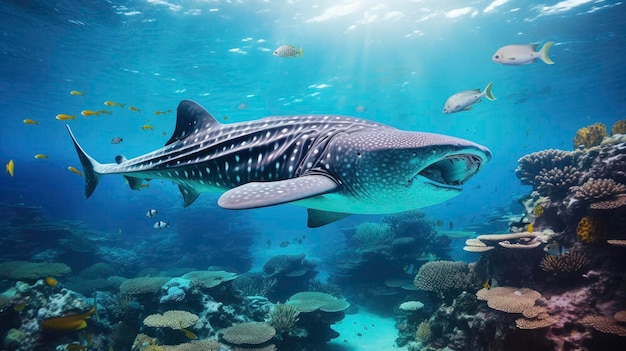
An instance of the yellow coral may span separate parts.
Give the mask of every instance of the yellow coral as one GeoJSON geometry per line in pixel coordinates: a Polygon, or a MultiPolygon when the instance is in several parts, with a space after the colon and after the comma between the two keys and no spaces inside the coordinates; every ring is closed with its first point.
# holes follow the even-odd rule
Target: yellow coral
{"type": "Polygon", "coordinates": [[[574,149],[582,147],[587,149],[597,145],[600,145],[603,139],[608,136],[607,133],[606,126],[601,123],[595,123],[595,124],[582,128],[578,130],[574,139],[574,149]]]}
{"type": "Polygon", "coordinates": [[[611,129],[611,135],[622,134],[626,134],[626,119],[622,119],[624,120],[620,120],[614,123],[611,129]]]}
{"type": "Polygon", "coordinates": [[[586,243],[593,243],[606,238],[607,232],[607,226],[606,221],[603,217],[599,216],[584,216],[580,221],[577,226],[577,235],[579,240],[586,243]]]}

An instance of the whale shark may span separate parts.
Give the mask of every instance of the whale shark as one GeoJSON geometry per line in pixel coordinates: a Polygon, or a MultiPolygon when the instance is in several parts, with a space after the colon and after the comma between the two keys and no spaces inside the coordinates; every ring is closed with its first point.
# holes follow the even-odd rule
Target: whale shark
{"type": "Polygon", "coordinates": [[[222,124],[196,102],[184,100],[178,104],[175,129],[164,147],[131,159],[118,155],[113,163],[101,164],[87,154],[79,144],[68,124],[66,126],[77,152],[84,172],[86,199],[92,195],[101,176],[111,174],[124,175],[132,189],[137,190],[144,180],[163,179],[177,184],[182,194],[185,207],[191,205],[202,192],[221,193],[217,202],[220,207],[233,210],[258,208],[288,203],[306,207],[308,212],[307,226],[314,228],[328,224],[352,214],[390,214],[424,207],[447,201],[461,192],[463,184],[480,171],[491,157],[491,152],[486,147],[467,140],[440,134],[406,131],[369,120],[338,115],[305,115],[268,117],[246,122],[222,124]]]}

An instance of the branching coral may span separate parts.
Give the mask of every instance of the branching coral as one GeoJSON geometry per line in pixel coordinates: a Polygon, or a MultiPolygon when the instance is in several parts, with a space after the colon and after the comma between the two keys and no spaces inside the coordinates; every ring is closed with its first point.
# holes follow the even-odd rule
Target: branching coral
{"type": "Polygon", "coordinates": [[[568,190],[573,186],[578,185],[582,174],[576,167],[570,166],[565,166],[562,168],[543,169],[535,176],[535,180],[533,187],[543,196],[547,196],[552,198],[557,197],[564,197],[568,190]]]}
{"type": "Polygon", "coordinates": [[[626,193],[626,185],[615,182],[613,179],[599,179],[589,178],[584,184],[579,187],[574,196],[575,198],[589,201],[604,200],[614,196],[626,193]]]}
{"type": "Polygon", "coordinates": [[[523,184],[528,185],[535,185],[535,176],[538,175],[541,170],[556,168],[560,169],[566,166],[573,166],[573,154],[572,152],[553,149],[548,149],[526,155],[518,159],[518,166],[516,170],[516,174],[523,184]]]}
{"type": "Polygon", "coordinates": [[[356,244],[358,250],[367,252],[386,247],[391,244],[393,237],[390,225],[382,223],[365,222],[360,224],[356,227],[356,232],[352,239],[356,244]]]}
{"type": "Polygon", "coordinates": [[[422,343],[425,343],[429,341],[431,337],[431,329],[430,324],[428,320],[423,320],[418,326],[415,337],[416,341],[418,341],[422,343]]]}
{"type": "Polygon", "coordinates": [[[601,144],[603,138],[608,137],[606,127],[603,123],[595,123],[595,124],[584,127],[578,130],[575,137],[573,141],[574,145],[574,149],[581,148],[587,149],[601,144]]]}
{"type": "Polygon", "coordinates": [[[274,307],[270,315],[270,319],[268,323],[273,327],[279,332],[288,331],[293,328],[298,321],[300,312],[295,306],[277,303],[274,307]]]}
{"type": "Polygon", "coordinates": [[[604,217],[597,215],[590,215],[582,218],[577,226],[577,236],[580,241],[587,243],[593,243],[597,242],[606,238],[608,232],[606,220],[604,217]]]}
{"type": "Polygon", "coordinates": [[[539,264],[542,269],[557,276],[569,276],[577,273],[591,263],[591,258],[584,252],[577,250],[570,250],[569,252],[561,255],[547,255],[543,257],[539,264]]]}

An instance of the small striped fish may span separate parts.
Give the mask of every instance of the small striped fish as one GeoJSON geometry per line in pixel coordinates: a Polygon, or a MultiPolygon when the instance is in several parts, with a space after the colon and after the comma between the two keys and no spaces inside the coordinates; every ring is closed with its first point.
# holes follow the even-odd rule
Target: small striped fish
{"type": "Polygon", "coordinates": [[[274,51],[273,55],[276,56],[285,57],[290,58],[298,56],[298,55],[302,57],[303,55],[303,50],[301,47],[298,51],[295,46],[289,45],[283,45],[274,51]]]}

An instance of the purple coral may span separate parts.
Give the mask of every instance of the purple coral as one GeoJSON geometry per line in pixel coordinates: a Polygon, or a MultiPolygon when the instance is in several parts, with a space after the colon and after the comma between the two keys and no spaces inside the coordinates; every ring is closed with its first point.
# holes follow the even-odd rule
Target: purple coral
{"type": "Polygon", "coordinates": [[[589,178],[583,185],[579,187],[574,196],[575,198],[590,201],[605,199],[618,195],[626,193],[626,185],[615,182],[613,179],[599,179],[589,178]]]}
{"type": "Polygon", "coordinates": [[[570,187],[578,185],[582,174],[576,167],[570,166],[565,166],[561,169],[556,167],[549,170],[543,169],[535,177],[535,182],[533,186],[541,195],[553,198],[561,198],[565,196],[570,188],[570,187]]]}
{"type": "Polygon", "coordinates": [[[573,165],[573,152],[553,149],[548,149],[526,155],[518,159],[518,166],[516,170],[516,174],[523,184],[528,185],[535,185],[535,176],[539,174],[540,171],[548,169],[558,168],[562,168],[573,165]]]}

